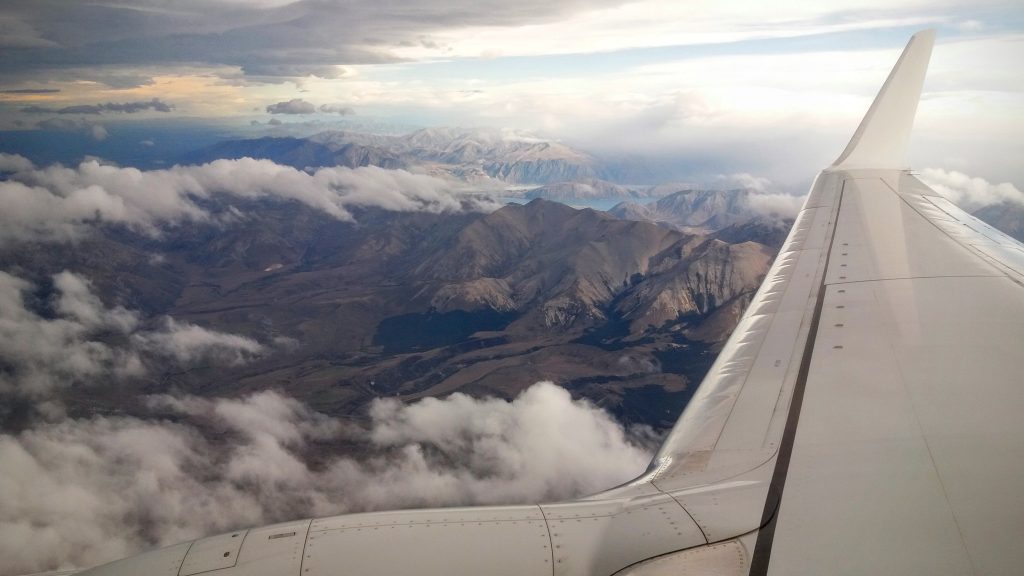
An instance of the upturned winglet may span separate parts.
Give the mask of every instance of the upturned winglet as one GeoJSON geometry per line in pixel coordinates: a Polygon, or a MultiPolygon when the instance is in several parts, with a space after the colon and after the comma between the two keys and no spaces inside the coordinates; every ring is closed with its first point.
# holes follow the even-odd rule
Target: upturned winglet
{"type": "Polygon", "coordinates": [[[832,165],[833,169],[871,168],[876,169],[905,169],[906,150],[935,38],[935,30],[926,30],[913,35],[843,153],[832,165]]]}

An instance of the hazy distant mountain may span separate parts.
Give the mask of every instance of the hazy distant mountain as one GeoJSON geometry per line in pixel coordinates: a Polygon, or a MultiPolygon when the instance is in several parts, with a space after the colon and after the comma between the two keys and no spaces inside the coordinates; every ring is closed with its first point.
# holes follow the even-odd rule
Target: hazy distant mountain
{"type": "Polygon", "coordinates": [[[726,191],[716,190],[684,190],[668,195],[646,204],[623,202],[608,211],[612,214],[623,219],[642,220],[666,223],[682,229],[693,229],[716,230],[753,219],[759,214],[750,207],[749,198],[751,191],[739,189],[726,191]]]}
{"type": "MultiPolygon", "coordinates": [[[[201,366],[185,372],[169,371],[133,385],[140,391],[174,388],[202,395],[281,387],[332,415],[356,414],[372,397],[442,395],[456,390],[509,397],[537,380],[552,379],[632,420],[662,425],[663,410],[649,410],[651,393],[668,405],[680,407],[713,358],[710,349],[725,338],[766,271],[773,251],[762,244],[685,233],[645,222],[621,220],[595,210],[577,210],[546,200],[505,207],[490,214],[397,213],[374,209],[356,210],[357,224],[340,222],[298,203],[210,199],[219,223],[168,227],[158,239],[111,227],[71,248],[27,245],[0,254],[0,266],[44,286],[49,275],[68,269],[88,276],[105,301],[226,332],[248,335],[274,351],[244,366],[201,366]]],[[[70,410],[132,412],[125,389],[69,389],[70,410]]]]}
{"type": "Polygon", "coordinates": [[[546,183],[598,178],[603,168],[595,157],[557,142],[512,136],[491,130],[469,130],[446,128],[429,128],[398,136],[335,131],[324,132],[307,138],[266,138],[226,141],[192,153],[182,158],[185,163],[204,162],[219,158],[234,158],[245,156],[270,159],[280,163],[300,168],[342,165],[351,167],[373,165],[387,168],[417,166],[428,170],[434,165],[443,165],[448,173],[457,175],[478,173],[508,183],[546,183]]]}
{"type": "Polygon", "coordinates": [[[1019,241],[1024,242],[1024,206],[1014,202],[1003,202],[1003,203],[987,206],[975,211],[973,215],[1019,241]]]}
{"type": "Polygon", "coordinates": [[[528,190],[523,193],[523,197],[528,199],[541,198],[563,202],[570,202],[583,200],[615,198],[630,199],[642,198],[647,196],[644,190],[622,186],[602,180],[591,178],[581,180],[556,182],[528,190]]]}
{"type": "Polygon", "coordinates": [[[352,168],[364,166],[376,166],[386,168],[400,168],[406,166],[404,161],[384,148],[355,142],[329,143],[309,139],[288,137],[265,137],[251,140],[231,140],[222,142],[188,154],[181,158],[181,163],[192,164],[204,163],[223,158],[232,159],[247,157],[272,160],[277,163],[301,169],[312,167],[335,166],[344,166],[352,168]]]}
{"type": "Polygon", "coordinates": [[[792,219],[758,215],[750,219],[731,224],[712,232],[710,237],[722,240],[730,244],[736,244],[746,242],[755,242],[777,250],[784,242],[792,226],[792,219]]]}

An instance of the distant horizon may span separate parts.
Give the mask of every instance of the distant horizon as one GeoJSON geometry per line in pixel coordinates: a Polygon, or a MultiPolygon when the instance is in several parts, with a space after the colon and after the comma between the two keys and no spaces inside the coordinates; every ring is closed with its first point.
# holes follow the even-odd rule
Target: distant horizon
{"type": "Polygon", "coordinates": [[[921,28],[937,28],[938,38],[908,158],[914,168],[954,171],[998,185],[1023,186],[1024,79],[1015,73],[1017,57],[1024,52],[1024,19],[1012,3],[997,1],[883,2],[818,5],[809,3],[703,5],[694,7],[653,2],[604,2],[584,6],[568,3],[379,6],[375,4],[270,0],[242,4],[229,0],[180,3],[172,10],[140,0],[116,5],[10,2],[0,9],[9,31],[0,46],[0,125],[8,153],[18,153],[12,139],[28,144],[27,153],[74,139],[77,156],[102,156],[121,131],[133,135],[135,145],[154,149],[135,153],[155,166],[175,159],[156,155],[166,130],[193,133],[206,143],[216,136],[304,135],[330,126],[359,125],[377,129],[454,126],[521,130],[603,155],[627,155],[715,168],[719,173],[749,173],[787,191],[807,190],[808,176],[837,156],[909,36],[921,28]]]}

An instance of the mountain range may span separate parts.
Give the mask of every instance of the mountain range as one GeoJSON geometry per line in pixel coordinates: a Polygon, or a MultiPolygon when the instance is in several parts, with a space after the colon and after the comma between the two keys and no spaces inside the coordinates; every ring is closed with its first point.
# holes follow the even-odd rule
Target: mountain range
{"type": "Polygon", "coordinates": [[[751,206],[750,200],[752,192],[744,189],[718,190],[687,189],[674,192],[649,203],[622,202],[611,208],[608,212],[623,219],[651,221],[668,224],[682,230],[692,229],[702,231],[718,230],[727,226],[748,221],[762,215],[751,206]]]}
{"type": "Polygon", "coordinates": [[[371,134],[348,131],[326,131],[305,138],[285,136],[226,140],[188,153],[176,159],[179,163],[188,164],[208,162],[216,159],[248,157],[268,159],[300,169],[334,166],[360,167],[370,165],[388,168],[407,168],[437,175],[447,175],[470,182],[480,183],[492,181],[497,185],[518,184],[542,185],[563,182],[593,183],[602,180],[617,184],[652,185],[668,179],[679,167],[657,164],[638,158],[603,158],[580,150],[561,142],[495,130],[482,129],[424,128],[405,134],[371,134]]]}
{"type": "Polygon", "coordinates": [[[219,223],[169,227],[154,238],[111,225],[67,250],[32,244],[0,252],[0,267],[45,287],[48,277],[67,269],[86,275],[107,306],[122,305],[153,319],[166,315],[210,329],[249,336],[270,351],[245,365],[201,365],[184,371],[172,369],[126,384],[72,388],[65,393],[70,412],[131,413],[134,394],[174,389],[201,395],[231,395],[278,386],[330,415],[357,417],[372,398],[395,395],[408,400],[458,391],[509,398],[538,380],[552,380],[634,422],[669,426],[762,279],[777,247],[758,243],[755,228],[729,227],[716,235],[690,233],[539,199],[524,205],[510,204],[491,213],[396,213],[374,208],[355,211],[356,223],[342,222],[295,202],[212,198],[210,209],[219,223]]]}
{"type": "Polygon", "coordinates": [[[1006,201],[999,203],[985,206],[973,212],[975,216],[1019,241],[1024,242],[1024,206],[1015,202],[1006,201]]]}
{"type": "MultiPolygon", "coordinates": [[[[507,205],[491,212],[399,212],[351,205],[352,221],[342,221],[300,202],[214,194],[201,200],[210,219],[161,227],[155,235],[113,225],[96,225],[95,233],[63,246],[28,242],[0,249],[0,269],[42,288],[30,300],[45,318],[53,276],[67,270],[87,278],[105,306],[137,310],[147,324],[169,316],[179,322],[255,339],[265,351],[247,363],[170,367],[131,381],[68,388],[63,399],[71,414],[131,413],[136,395],[173,389],[202,396],[228,396],[278,387],[327,414],[358,419],[372,399],[387,395],[409,400],[455,392],[510,398],[537,380],[552,380],[614,412],[622,421],[664,427],[672,423],[759,285],[791,222],[759,203],[766,196],[747,190],[707,191],[679,184],[652,187],[620,184],[603,177],[601,160],[563,145],[493,132],[429,129],[401,136],[327,132],[308,138],[272,138],[227,141],[191,154],[192,162],[251,155],[301,167],[326,165],[402,167],[474,181],[539,181],[548,183],[517,191],[530,203],[507,205]],[[574,202],[598,198],[626,199],[606,213],[548,201],[547,196],[574,202]]],[[[1005,207],[983,216],[1011,228],[1024,220],[1005,207]]]]}
{"type": "Polygon", "coordinates": [[[498,131],[439,128],[426,128],[402,135],[384,135],[339,131],[328,131],[307,138],[275,137],[225,141],[188,154],[181,159],[185,163],[199,163],[221,158],[251,157],[268,159],[301,169],[329,166],[357,167],[371,165],[389,168],[418,166],[431,173],[448,173],[468,181],[492,179],[507,183],[542,183],[566,181],[597,177],[602,169],[597,158],[558,142],[511,136],[498,131]]]}

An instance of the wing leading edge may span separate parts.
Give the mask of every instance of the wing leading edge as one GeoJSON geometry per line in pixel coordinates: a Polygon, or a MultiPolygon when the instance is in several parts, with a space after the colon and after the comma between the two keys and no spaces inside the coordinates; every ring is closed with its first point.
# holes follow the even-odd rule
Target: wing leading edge
{"type": "Polygon", "coordinates": [[[1014,573],[1024,562],[1024,507],[1014,488],[1024,484],[1024,425],[1017,415],[1024,399],[1016,370],[1024,329],[1024,247],[955,208],[900,168],[932,46],[933,32],[915,34],[842,156],[818,176],[784,246],[747,311],[647,472],[630,483],[578,501],[551,504],[385,512],[307,520],[207,538],[151,552],[84,572],[93,576],[152,573],[223,576],[372,574],[647,575],[684,573],[737,574],[862,573],[1014,573]]]}

